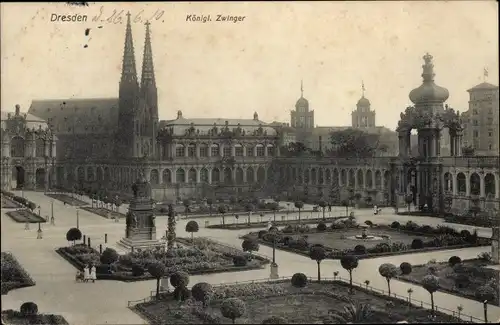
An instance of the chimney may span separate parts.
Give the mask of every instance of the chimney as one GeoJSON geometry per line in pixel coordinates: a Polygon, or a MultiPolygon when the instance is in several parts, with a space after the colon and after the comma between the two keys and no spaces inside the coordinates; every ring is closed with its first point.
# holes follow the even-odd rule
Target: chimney
{"type": "Polygon", "coordinates": [[[15,107],[15,115],[18,116],[20,115],[20,106],[18,103],[15,107]]]}
{"type": "Polygon", "coordinates": [[[322,137],[320,134],[319,139],[319,151],[322,152],[322,137]]]}

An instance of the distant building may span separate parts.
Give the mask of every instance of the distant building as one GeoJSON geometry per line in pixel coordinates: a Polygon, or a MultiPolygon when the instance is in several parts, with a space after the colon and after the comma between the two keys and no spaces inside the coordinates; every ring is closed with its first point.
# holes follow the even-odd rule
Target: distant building
{"type": "Polygon", "coordinates": [[[464,145],[474,147],[476,155],[498,155],[499,149],[499,87],[486,82],[484,82],[468,90],[470,96],[469,103],[469,109],[461,115],[465,126],[464,137],[464,145]]]}

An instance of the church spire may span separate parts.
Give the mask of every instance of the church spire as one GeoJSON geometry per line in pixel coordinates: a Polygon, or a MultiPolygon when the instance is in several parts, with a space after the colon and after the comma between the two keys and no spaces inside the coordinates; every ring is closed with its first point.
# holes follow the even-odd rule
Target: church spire
{"type": "Polygon", "coordinates": [[[300,87],[301,93],[301,98],[303,98],[303,81],[301,78],[301,89],[300,87]]]}
{"type": "Polygon", "coordinates": [[[141,84],[141,88],[150,85],[155,85],[155,80],[153,63],[151,43],[149,26],[150,24],[148,20],[145,24],[146,26],[145,43],[144,48],[143,63],[142,67],[141,84]]]}
{"type": "Polygon", "coordinates": [[[364,81],[362,81],[362,96],[363,98],[365,94],[365,90],[364,81]]]}
{"type": "Polygon", "coordinates": [[[121,81],[132,82],[137,86],[137,72],[136,70],[135,59],[133,41],[131,28],[130,17],[130,13],[127,13],[127,20],[124,51],[123,60],[121,81]]]}

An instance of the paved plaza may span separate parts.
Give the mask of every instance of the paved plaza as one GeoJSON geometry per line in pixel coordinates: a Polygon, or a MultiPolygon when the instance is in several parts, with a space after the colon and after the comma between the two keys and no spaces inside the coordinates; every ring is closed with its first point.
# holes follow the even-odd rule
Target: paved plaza
{"type": "MultiPolygon", "coordinates": [[[[127,283],[116,281],[98,281],[94,283],[75,283],[75,268],[55,252],[55,248],[68,245],[65,236],[68,229],[76,226],[76,208],[54,200],[55,225],[46,224],[42,225],[44,239],[36,240],[36,225],[32,225],[29,231],[24,230],[24,224],[15,222],[5,215],[6,209],[2,209],[2,224],[1,237],[2,251],[11,251],[36,282],[35,286],[12,291],[2,297],[3,309],[18,309],[23,302],[30,301],[37,303],[39,311],[63,315],[70,324],[82,325],[87,324],[145,324],[144,320],[127,308],[127,301],[139,300],[148,296],[155,287],[155,280],[127,283]]],[[[386,281],[378,274],[378,266],[383,263],[393,263],[398,265],[402,262],[417,264],[427,263],[431,258],[440,261],[447,261],[450,256],[457,255],[463,259],[474,258],[481,252],[491,251],[491,247],[472,248],[385,257],[361,260],[353,275],[354,281],[363,282],[369,279],[371,287],[386,290],[386,281]]],[[[124,219],[118,223],[80,209],[79,224],[83,234],[91,238],[92,246],[116,247],[116,242],[124,236],[125,230],[124,219]],[[108,233],[108,244],[104,243],[104,233],[108,233]]],[[[419,224],[427,224],[433,226],[440,224],[452,225],[458,230],[466,229],[474,231],[475,227],[445,223],[440,219],[428,217],[411,217],[394,215],[393,210],[388,208],[375,217],[370,210],[354,210],[359,223],[369,220],[376,223],[406,222],[410,219],[419,224]]],[[[316,263],[306,257],[279,250],[275,250],[280,276],[290,276],[297,272],[301,272],[314,278],[317,272],[316,263]]],[[[231,273],[191,276],[190,285],[202,281],[214,284],[268,278],[270,273],[269,265],[265,269],[231,273]]],[[[435,303],[439,307],[455,310],[460,304],[465,308],[462,313],[483,319],[483,307],[482,303],[440,292],[435,293],[435,303]]],[[[237,238],[251,230],[230,231],[204,228],[205,219],[196,219],[201,228],[195,236],[206,236],[229,245],[241,247],[241,240],[237,238]]],[[[430,302],[430,296],[424,289],[418,286],[393,280],[391,287],[393,292],[407,297],[407,289],[413,288],[412,298],[430,302]]],[[[51,200],[41,192],[24,192],[24,196],[40,205],[42,216],[51,215],[51,200]]],[[[320,271],[324,277],[332,277],[334,271],[339,271],[340,276],[347,278],[348,274],[337,260],[324,260],[320,271]]],[[[157,230],[160,237],[166,229],[167,216],[156,218],[157,230]]],[[[500,307],[488,306],[488,318],[494,320],[500,318],[500,307]]],[[[184,231],[187,220],[181,219],[177,224],[177,236],[182,237],[190,235],[184,231]]],[[[491,237],[491,229],[478,227],[478,234],[483,237],[491,237]]],[[[259,253],[272,257],[272,248],[261,245],[259,253]]],[[[342,207],[336,207],[332,215],[344,214],[342,207]]],[[[207,218],[211,224],[220,222],[218,218],[207,218]]],[[[119,209],[124,213],[128,207],[124,205],[119,209]]],[[[313,213],[315,218],[323,212],[313,213]]],[[[290,213],[290,218],[294,217],[297,213],[290,213]]],[[[283,212],[276,214],[281,216],[283,212]]]]}

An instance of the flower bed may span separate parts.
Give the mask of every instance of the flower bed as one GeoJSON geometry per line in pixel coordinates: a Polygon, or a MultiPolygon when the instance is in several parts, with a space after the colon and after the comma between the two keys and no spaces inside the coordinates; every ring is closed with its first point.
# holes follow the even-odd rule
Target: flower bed
{"type": "Polygon", "coordinates": [[[69,324],[64,317],[60,315],[48,314],[38,314],[30,316],[27,316],[18,311],[13,310],[9,309],[1,312],[2,317],[4,324],[21,325],[41,324],[48,325],[67,325],[69,324]]]}
{"type": "Polygon", "coordinates": [[[115,217],[122,218],[126,218],[126,215],[122,213],[110,210],[106,208],[100,207],[91,207],[85,206],[87,207],[83,207],[80,209],[96,214],[100,216],[108,219],[112,219],[115,217]]]}
{"type": "Polygon", "coordinates": [[[3,195],[1,197],[1,208],[12,209],[16,208],[20,208],[22,207],[19,203],[14,201],[8,197],[3,195]]]}
{"type": "MultiPolygon", "coordinates": [[[[256,228],[264,228],[268,226],[268,222],[267,221],[263,222],[241,223],[236,223],[221,225],[222,224],[216,225],[210,225],[206,228],[233,230],[247,229],[256,228]]],[[[332,222],[336,220],[348,218],[344,216],[339,217],[328,218],[324,219],[322,218],[306,219],[302,219],[299,223],[299,220],[292,220],[270,221],[275,226],[283,226],[291,224],[316,224],[320,222],[332,222]]]]}
{"type": "Polygon", "coordinates": [[[19,263],[11,253],[5,252],[1,252],[1,295],[7,294],[11,290],[27,287],[35,285],[35,283],[26,271],[19,263]]]}
{"type": "Polygon", "coordinates": [[[445,216],[444,220],[449,223],[454,223],[459,224],[470,225],[480,227],[488,227],[490,228],[494,226],[498,225],[498,221],[491,217],[479,216],[476,217],[465,215],[466,216],[450,215],[449,216],[445,216]]]}
{"type": "Polygon", "coordinates": [[[72,206],[81,206],[88,205],[88,203],[70,196],[66,194],[60,194],[48,193],[50,194],[46,194],[46,196],[60,201],[64,203],[68,204],[72,206]]]}
{"type": "MultiPolygon", "coordinates": [[[[340,259],[343,255],[350,254],[356,255],[360,259],[391,255],[415,253],[438,250],[491,245],[491,239],[478,238],[477,234],[471,234],[467,231],[459,233],[452,228],[439,226],[435,228],[427,225],[420,226],[410,221],[405,226],[395,222],[390,226],[373,226],[367,233],[381,238],[374,240],[354,239],[354,237],[363,233],[352,219],[336,221],[331,225],[319,230],[303,225],[299,227],[290,225],[278,231],[276,241],[276,248],[308,256],[312,246],[322,246],[326,251],[328,259],[340,259]]],[[[272,246],[274,239],[264,231],[253,232],[241,237],[245,239],[254,239],[265,246],[272,246]]]]}
{"type": "Polygon", "coordinates": [[[185,271],[192,275],[201,274],[249,270],[261,268],[270,261],[262,257],[253,255],[251,261],[242,251],[222,245],[204,238],[196,238],[192,248],[191,239],[177,238],[178,242],[190,246],[186,247],[178,247],[166,252],[161,249],[139,250],[120,256],[116,262],[107,267],[107,265],[101,266],[99,252],[82,244],[66,247],[57,248],[56,252],[81,271],[85,265],[96,265],[97,278],[101,280],[138,281],[154,279],[147,271],[147,266],[153,262],[160,261],[166,265],[168,274],[181,270],[185,271]],[[238,266],[234,264],[233,257],[241,255],[247,257],[246,265],[238,266]],[[141,274],[132,270],[138,266],[143,270],[141,274]]]}
{"type": "Polygon", "coordinates": [[[175,301],[172,295],[168,296],[161,300],[156,300],[135,305],[132,309],[148,320],[150,324],[230,324],[231,320],[224,318],[221,314],[220,307],[223,301],[228,298],[238,298],[244,302],[245,310],[241,318],[236,319],[236,323],[259,324],[272,316],[284,318],[279,324],[294,323],[300,324],[329,323],[340,323],[332,318],[332,314],[340,317],[344,323],[393,323],[404,320],[413,323],[444,322],[455,322],[455,318],[440,312],[435,313],[436,319],[429,319],[430,311],[424,308],[413,306],[408,309],[408,303],[403,300],[386,296],[358,287],[354,287],[354,294],[349,294],[349,285],[339,281],[322,281],[322,283],[309,283],[303,288],[297,288],[291,285],[289,280],[270,283],[253,283],[217,286],[213,290],[212,298],[207,306],[203,308],[200,303],[190,298],[183,302],[175,301]],[[350,306],[357,311],[357,319],[353,319],[343,313],[344,308],[350,306]],[[369,307],[370,312],[361,312],[360,305],[364,305],[369,307]]]}
{"type": "MultiPolygon", "coordinates": [[[[431,272],[435,275],[439,277],[439,291],[442,291],[470,299],[478,300],[482,302],[482,299],[477,299],[476,294],[479,288],[485,285],[491,286],[497,293],[499,289],[500,271],[484,267],[492,264],[487,261],[479,259],[473,259],[471,260],[465,260],[453,266],[449,262],[437,263],[431,263],[412,266],[412,270],[410,274],[396,276],[399,280],[416,284],[421,285],[422,278],[431,272]]],[[[490,304],[498,306],[500,302],[497,294],[496,299],[489,301],[490,304]]]]}
{"type": "Polygon", "coordinates": [[[20,210],[10,211],[5,214],[10,217],[15,221],[19,223],[42,223],[46,222],[46,219],[42,217],[27,209],[18,209],[20,210]]]}

